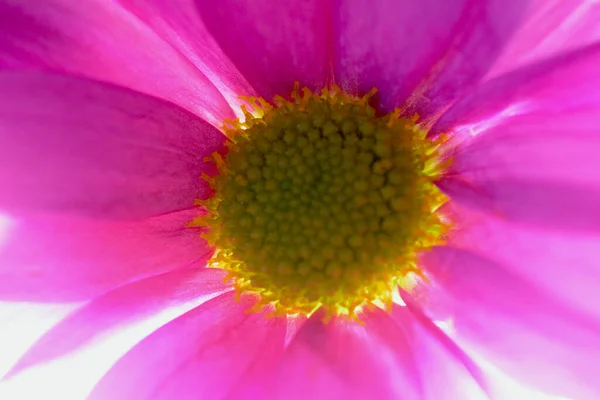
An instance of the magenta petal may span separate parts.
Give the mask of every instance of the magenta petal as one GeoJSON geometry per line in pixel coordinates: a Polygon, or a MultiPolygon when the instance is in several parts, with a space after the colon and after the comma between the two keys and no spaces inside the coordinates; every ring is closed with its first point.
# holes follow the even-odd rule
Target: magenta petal
{"type": "Polygon", "coordinates": [[[21,73],[0,73],[0,139],[0,188],[0,210],[53,212],[57,211],[107,217],[136,218],[192,207],[196,198],[209,196],[210,186],[199,177],[204,172],[211,172],[215,168],[204,159],[223,146],[224,136],[206,122],[170,103],[116,87],[82,79],[43,74],[21,73]]]}
{"type": "Polygon", "coordinates": [[[600,170],[600,145],[598,108],[591,108],[580,111],[564,113],[540,113],[509,118],[492,128],[460,143],[456,149],[449,150],[454,160],[447,173],[447,177],[438,183],[451,197],[454,202],[472,207],[508,220],[565,231],[585,231],[598,233],[600,225],[600,176],[592,171],[600,170]]]}
{"type": "Polygon", "coordinates": [[[600,3],[593,1],[536,0],[532,0],[526,17],[511,41],[488,74],[489,77],[497,76],[526,64],[579,48],[597,41],[600,37],[600,31],[597,24],[600,17],[600,3]]]}
{"type": "Polygon", "coordinates": [[[426,272],[430,274],[434,286],[430,292],[429,305],[431,312],[442,318],[449,318],[456,331],[455,338],[470,347],[518,380],[534,386],[542,391],[584,400],[595,400],[600,389],[596,368],[600,353],[600,324],[553,299],[548,293],[528,283],[502,266],[489,259],[468,251],[450,247],[444,247],[425,254],[423,262],[426,272]]]}
{"type": "Polygon", "coordinates": [[[0,69],[59,71],[117,84],[148,94],[167,99],[205,118],[218,127],[225,118],[231,118],[234,114],[223,97],[212,83],[186,59],[149,28],[115,2],[92,0],[83,2],[66,0],[45,0],[41,3],[15,0],[2,0],[0,4],[0,69]]]}
{"type": "MultiPolygon", "coordinates": [[[[241,104],[240,95],[256,95],[246,80],[223,51],[208,31],[197,10],[195,0],[173,0],[169,1],[159,0],[118,0],[123,6],[137,16],[150,27],[164,40],[181,53],[215,85],[227,100],[229,104],[241,104]]],[[[235,14],[230,17],[235,18],[235,14]]]]}
{"type": "Polygon", "coordinates": [[[276,95],[288,96],[297,80],[301,85],[314,89],[320,89],[327,83],[330,73],[330,61],[331,33],[328,26],[330,15],[329,4],[320,0],[290,0],[282,1],[260,0],[196,0],[197,9],[208,30],[223,50],[255,90],[257,94],[270,100],[276,95]]]}
{"type": "Polygon", "coordinates": [[[260,359],[262,352],[283,351],[286,323],[286,319],[266,318],[264,314],[246,313],[252,302],[243,298],[241,302],[236,302],[234,293],[230,292],[219,296],[184,314],[161,328],[141,342],[122,358],[102,379],[91,394],[90,399],[157,400],[218,399],[226,396],[255,360],[260,359]]]}
{"type": "Polygon", "coordinates": [[[401,328],[387,315],[381,311],[374,311],[364,314],[365,325],[338,319],[333,320],[327,324],[323,324],[319,316],[314,316],[302,326],[288,348],[283,358],[266,380],[269,391],[260,398],[295,400],[306,399],[382,399],[421,399],[422,382],[415,365],[414,357],[417,350],[411,346],[410,334],[401,328]]]}
{"type": "Polygon", "coordinates": [[[279,342],[262,347],[260,357],[255,359],[253,363],[247,367],[244,373],[229,392],[222,400],[241,400],[272,399],[273,389],[273,371],[278,371],[286,347],[295,337],[297,333],[308,319],[303,316],[288,316],[284,346],[282,349],[279,342]]]}
{"type": "Polygon", "coordinates": [[[460,222],[449,238],[451,245],[482,255],[502,265],[509,270],[535,285],[548,291],[559,300],[594,316],[600,319],[600,294],[598,290],[600,286],[600,231],[584,232],[570,232],[532,227],[485,214],[480,214],[473,210],[455,205],[452,209],[453,219],[460,222]]]}
{"type": "Polygon", "coordinates": [[[476,134],[512,116],[531,113],[546,113],[553,118],[554,114],[593,107],[600,108],[600,99],[597,93],[597,88],[600,84],[600,70],[596,67],[600,61],[600,44],[596,44],[533,64],[485,83],[476,90],[458,102],[444,114],[432,129],[432,133],[457,131],[462,135],[476,134]]]}
{"type": "Polygon", "coordinates": [[[35,364],[47,362],[76,350],[93,339],[109,332],[124,329],[130,324],[144,319],[164,309],[222,291],[231,290],[222,282],[226,274],[222,270],[193,268],[175,271],[145,279],[126,285],[97,298],[83,306],[56,325],[37,341],[19,361],[10,373],[16,373],[35,364]]]}
{"type": "Polygon", "coordinates": [[[477,84],[490,67],[518,25],[527,7],[527,1],[507,6],[504,0],[464,0],[448,2],[433,0],[422,1],[404,0],[390,0],[374,2],[367,0],[343,0],[336,12],[336,56],[335,73],[337,83],[344,88],[364,94],[376,86],[379,90],[382,107],[389,110],[400,106],[408,100],[408,109],[417,112],[424,118],[431,116],[477,84]]]}
{"type": "Polygon", "coordinates": [[[92,298],[116,287],[134,280],[182,268],[193,267],[203,267],[212,253],[196,229],[187,228],[186,224],[198,214],[196,209],[133,222],[95,220],[58,216],[35,215],[9,220],[4,240],[0,245],[0,300],[47,302],[84,300],[92,298]]]}

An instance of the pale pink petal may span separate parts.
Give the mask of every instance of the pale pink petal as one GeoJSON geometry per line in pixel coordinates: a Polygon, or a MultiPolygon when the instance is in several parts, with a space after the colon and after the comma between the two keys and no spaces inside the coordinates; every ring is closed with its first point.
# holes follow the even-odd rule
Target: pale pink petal
{"type": "MultiPolygon", "coordinates": [[[[204,22],[198,13],[195,0],[173,0],[169,1],[159,0],[118,0],[122,5],[155,31],[159,36],[182,54],[216,86],[230,104],[241,104],[240,95],[255,95],[255,92],[208,31],[204,22]]],[[[231,19],[235,18],[238,14],[232,14],[231,19]]]]}
{"type": "Polygon", "coordinates": [[[600,97],[596,88],[600,85],[600,70],[597,66],[600,62],[600,44],[596,44],[546,60],[533,64],[483,84],[476,90],[458,102],[444,114],[432,129],[432,135],[442,132],[459,132],[461,140],[470,135],[476,135],[496,124],[515,115],[531,113],[546,113],[550,114],[591,107],[600,107],[600,97]]]}
{"type": "Polygon", "coordinates": [[[600,2],[585,0],[531,0],[527,15],[514,36],[488,74],[489,79],[515,69],[525,64],[546,58],[590,44],[600,39],[600,29],[597,24],[600,17],[600,2]]]}
{"type": "Polygon", "coordinates": [[[0,340],[0,381],[1,383],[3,378],[21,357],[34,343],[56,324],[81,305],[77,304],[48,304],[0,301],[0,340]]]}
{"type": "Polygon", "coordinates": [[[418,350],[416,360],[420,374],[423,378],[423,398],[429,400],[436,400],[448,397],[450,393],[455,393],[457,398],[464,400],[474,398],[478,399],[485,394],[487,398],[493,398],[490,384],[482,371],[470,357],[443,331],[428,317],[410,295],[401,289],[401,295],[407,306],[404,307],[394,304],[391,315],[402,329],[410,329],[412,345],[418,350]]]}
{"type": "Polygon", "coordinates": [[[264,379],[263,386],[265,391],[258,398],[299,400],[303,399],[354,400],[371,398],[382,399],[421,399],[422,386],[426,384],[425,377],[419,376],[415,360],[419,349],[411,347],[411,335],[410,330],[401,329],[390,317],[381,311],[366,312],[363,317],[366,324],[361,325],[353,321],[334,319],[326,324],[322,323],[320,315],[313,316],[300,329],[279,364],[273,366],[271,374],[264,379]]]}
{"type": "Polygon", "coordinates": [[[260,359],[262,352],[283,351],[287,320],[280,318],[266,318],[264,313],[247,313],[253,301],[244,297],[240,302],[236,301],[234,293],[230,292],[219,296],[184,314],[158,330],[137,345],[118,362],[99,383],[91,394],[90,399],[138,400],[151,399],[216,399],[225,397],[256,359],[260,359]]]}
{"type": "Polygon", "coordinates": [[[585,110],[560,113],[551,111],[513,117],[503,121],[496,126],[465,141],[449,152],[454,160],[447,173],[447,177],[438,183],[451,197],[453,202],[465,205],[508,220],[561,231],[565,236],[575,231],[598,234],[600,225],[600,175],[594,172],[600,168],[600,144],[598,108],[590,108],[585,110]]]}
{"type": "Polygon", "coordinates": [[[36,214],[9,220],[5,239],[0,244],[0,300],[48,302],[83,300],[92,298],[121,285],[142,278],[182,268],[204,266],[212,251],[200,237],[200,230],[185,227],[198,213],[195,209],[160,216],[140,221],[114,221],[36,214]]]}
{"type": "Polygon", "coordinates": [[[14,374],[37,363],[44,363],[76,350],[97,337],[119,329],[124,329],[129,324],[142,320],[167,308],[216,293],[232,290],[222,282],[226,272],[221,270],[201,268],[193,268],[175,271],[145,279],[123,286],[93,300],[80,308],[56,325],[37,341],[19,361],[10,373],[14,374]]]}
{"type": "Polygon", "coordinates": [[[147,26],[115,2],[102,0],[73,1],[69,0],[46,0],[42,1],[0,0],[0,69],[59,71],[88,77],[121,85],[148,94],[167,99],[203,117],[216,126],[220,126],[224,118],[230,118],[234,115],[224,98],[209,80],[184,57],[147,26]]]}
{"type": "Polygon", "coordinates": [[[206,122],[170,103],[117,87],[85,79],[37,73],[5,73],[0,74],[0,188],[0,210],[19,211],[57,211],[96,216],[134,218],[158,214],[191,207],[195,198],[206,197],[210,194],[210,186],[199,177],[203,172],[214,173],[214,165],[204,160],[212,153],[223,148],[224,136],[206,122]]]}
{"type": "Polygon", "coordinates": [[[388,0],[375,2],[367,0],[343,0],[335,14],[335,79],[343,88],[362,93],[368,92],[373,86],[378,88],[382,107],[389,110],[403,105],[406,100],[408,111],[418,112],[423,119],[435,114],[478,83],[490,67],[518,26],[527,7],[527,2],[513,2],[507,5],[503,0],[418,1],[408,0],[388,0]]]}
{"type": "Polygon", "coordinates": [[[426,308],[437,318],[448,319],[458,341],[473,349],[487,360],[498,366],[517,380],[536,387],[544,392],[584,400],[596,400],[600,385],[597,376],[597,361],[600,356],[600,324],[594,319],[580,313],[556,300],[551,292],[547,292],[525,281],[496,262],[476,253],[451,247],[442,247],[425,254],[422,261],[426,272],[430,275],[432,287],[426,308]]]}
{"type": "Polygon", "coordinates": [[[321,89],[330,79],[332,33],[330,26],[331,11],[329,3],[318,0],[289,0],[283,1],[261,0],[196,0],[196,5],[201,19],[222,50],[239,70],[258,94],[270,100],[276,95],[288,96],[296,80],[302,85],[314,89],[321,89]]]}
{"type": "Polygon", "coordinates": [[[480,213],[472,209],[454,205],[451,210],[452,218],[459,222],[449,239],[451,245],[485,256],[535,285],[546,290],[554,296],[557,300],[600,318],[600,254],[600,229],[576,232],[533,227],[519,223],[515,223],[499,217],[480,213]]]}

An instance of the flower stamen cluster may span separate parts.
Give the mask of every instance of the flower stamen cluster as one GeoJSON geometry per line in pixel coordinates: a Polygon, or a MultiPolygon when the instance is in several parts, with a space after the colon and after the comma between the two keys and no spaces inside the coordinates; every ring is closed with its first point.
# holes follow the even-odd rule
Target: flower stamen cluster
{"type": "Polygon", "coordinates": [[[248,98],[244,121],[228,121],[224,130],[229,138],[227,155],[212,154],[220,173],[215,177],[207,177],[216,195],[201,203],[210,213],[195,221],[194,225],[210,227],[204,238],[216,249],[209,266],[227,270],[238,293],[258,293],[260,300],[257,306],[272,305],[277,314],[310,314],[322,307],[328,315],[343,315],[355,317],[359,308],[370,303],[390,304],[396,287],[408,273],[417,271],[416,258],[419,253],[441,243],[449,225],[437,211],[447,199],[433,182],[444,167],[437,152],[442,139],[430,140],[414,119],[399,118],[399,110],[380,117],[368,102],[376,90],[360,98],[348,95],[336,86],[314,93],[297,85],[289,100],[277,96],[273,105],[262,99],[248,98]]]}

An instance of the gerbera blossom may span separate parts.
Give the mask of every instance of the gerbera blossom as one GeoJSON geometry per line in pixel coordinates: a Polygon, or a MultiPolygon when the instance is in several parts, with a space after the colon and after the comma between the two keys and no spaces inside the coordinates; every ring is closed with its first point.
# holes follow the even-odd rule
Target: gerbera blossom
{"type": "Polygon", "coordinates": [[[90,362],[73,380],[93,369],[96,378],[82,396],[100,399],[464,399],[468,383],[490,398],[497,394],[470,354],[478,354],[516,379],[545,392],[585,400],[600,397],[596,366],[600,358],[599,239],[600,68],[597,21],[600,9],[593,1],[415,0],[270,1],[266,0],[46,0],[39,2],[1,0],[0,5],[0,299],[17,308],[22,303],[71,303],[75,309],[44,333],[6,372],[4,385],[43,365],[86,352],[102,338],[133,331],[135,324],[174,309],[100,369],[90,362]]]}

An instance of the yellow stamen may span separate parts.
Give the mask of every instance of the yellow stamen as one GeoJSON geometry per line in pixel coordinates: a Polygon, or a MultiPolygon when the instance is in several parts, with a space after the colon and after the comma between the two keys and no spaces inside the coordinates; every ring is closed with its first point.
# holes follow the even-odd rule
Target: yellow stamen
{"type": "Polygon", "coordinates": [[[448,200],[433,183],[450,161],[441,159],[437,150],[446,137],[430,140],[418,124],[418,116],[408,119],[400,118],[400,109],[382,117],[368,104],[376,89],[359,98],[348,95],[335,85],[316,94],[296,84],[289,100],[277,95],[273,105],[261,98],[244,98],[249,107],[242,107],[245,121],[225,121],[224,130],[228,138],[228,153],[224,156],[215,152],[212,157],[220,173],[213,178],[203,175],[215,191],[215,195],[202,203],[211,215],[197,220],[192,224],[211,228],[204,236],[216,249],[209,266],[226,270],[238,293],[248,292],[259,294],[258,309],[271,304],[277,314],[300,314],[309,315],[322,308],[327,318],[340,315],[356,320],[357,311],[365,305],[378,304],[389,310],[397,286],[410,274],[420,274],[416,264],[418,254],[440,244],[449,227],[437,210],[448,200]]]}

